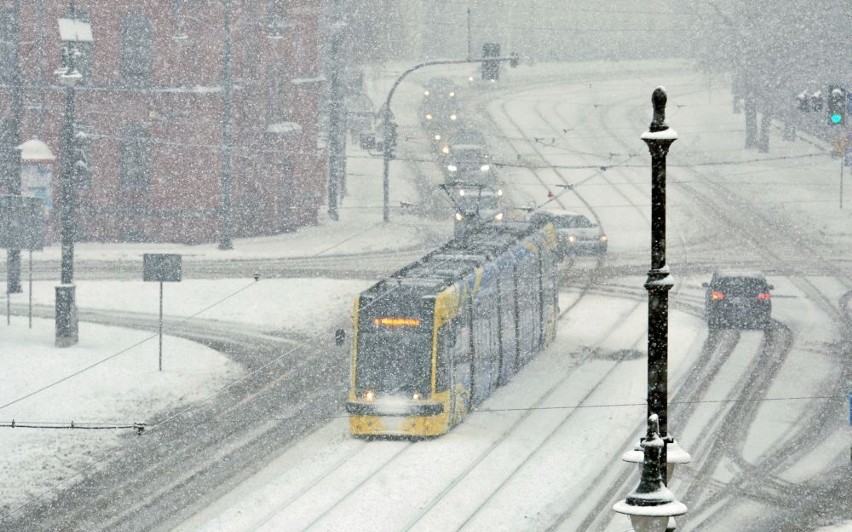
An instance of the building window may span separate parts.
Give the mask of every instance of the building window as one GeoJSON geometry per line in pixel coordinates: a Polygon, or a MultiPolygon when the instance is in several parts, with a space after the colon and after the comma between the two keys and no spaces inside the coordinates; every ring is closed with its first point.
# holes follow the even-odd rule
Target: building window
{"type": "Polygon", "coordinates": [[[150,134],[144,127],[138,126],[127,127],[122,137],[120,152],[121,157],[118,190],[120,197],[120,203],[131,207],[136,206],[143,210],[147,201],[150,184],[150,134]]]}
{"type": "Polygon", "coordinates": [[[153,49],[153,29],[147,17],[138,13],[131,13],[124,16],[122,27],[122,78],[125,83],[138,86],[151,84],[153,49]]]}
{"type": "MultiPolygon", "coordinates": [[[[82,77],[78,82],[79,85],[85,85],[91,83],[92,68],[93,60],[93,43],[90,41],[68,41],[63,44],[73,45],[77,52],[75,59],[75,67],[82,77]]],[[[91,18],[88,11],[76,9],[65,14],[65,18],[72,19],[87,23],[91,26],[91,18]]]]}

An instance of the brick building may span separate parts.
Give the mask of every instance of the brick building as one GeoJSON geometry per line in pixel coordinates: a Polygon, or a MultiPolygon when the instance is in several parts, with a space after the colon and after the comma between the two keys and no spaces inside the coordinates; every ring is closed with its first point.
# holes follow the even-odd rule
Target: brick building
{"type": "MultiPolygon", "coordinates": [[[[40,163],[43,171],[34,174],[50,176],[51,224],[56,235],[59,196],[60,138],[66,95],[56,76],[62,46],[58,19],[72,19],[90,24],[92,41],[78,42],[78,67],[83,76],[76,89],[76,128],[85,134],[81,152],[87,154],[89,170],[77,179],[79,241],[148,241],[194,243],[216,241],[225,197],[229,195],[232,237],[272,234],[315,223],[325,195],[327,152],[319,143],[320,106],[327,86],[320,70],[322,0],[76,0],[70,4],[65,0],[0,0],[0,153],[0,193],[13,191],[9,169],[10,143],[39,138],[58,156],[51,175],[49,163],[40,163]],[[230,133],[223,139],[226,113],[229,117],[230,133]],[[17,108],[14,88],[21,87],[17,108]]],[[[32,168],[24,168],[21,192],[27,195],[32,168]]]]}

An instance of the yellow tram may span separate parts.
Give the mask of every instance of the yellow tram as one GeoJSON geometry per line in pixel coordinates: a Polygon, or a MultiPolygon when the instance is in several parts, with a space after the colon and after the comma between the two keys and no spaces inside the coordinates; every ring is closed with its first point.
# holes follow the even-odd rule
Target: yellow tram
{"type": "Polygon", "coordinates": [[[555,230],[551,224],[535,227],[520,222],[488,225],[469,237],[455,239],[362,292],[355,302],[351,384],[346,409],[350,416],[350,432],[357,437],[429,437],[444,434],[511,377],[554,337],[558,311],[557,292],[557,244],[555,230]]]}

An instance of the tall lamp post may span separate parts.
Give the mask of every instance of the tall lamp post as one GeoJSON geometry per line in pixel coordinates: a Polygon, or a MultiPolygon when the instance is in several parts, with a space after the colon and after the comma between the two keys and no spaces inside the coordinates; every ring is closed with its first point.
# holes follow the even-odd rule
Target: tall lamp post
{"type": "MultiPolygon", "coordinates": [[[[667,426],[668,416],[667,380],[668,366],[668,292],[674,284],[666,262],[666,158],[670,146],[677,138],[677,133],[665,124],[665,107],[668,98],[663,87],[657,87],[652,94],[653,118],[648,131],[642,134],[641,138],[648,146],[651,156],[652,183],[651,214],[651,268],[644,286],[649,293],[648,322],[647,404],[648,419],[653,417],[658,425],[658,433],[663,443],[660,450],[661,476],[663,484],[668,484],[676,464],[688,463],[692,457],[669,435],[667,426]]],[[[623,455],[622,459],[628,462],[638,463],[641,467],[648,460],[643,452],[644,442],[640,442],[639,446],[623,455]]],[[[675,530],[676,524],[672,514],[668,519],[667,531],[675,530]]]]}
{"type": "MultiPolygon", "coordinates": [[[[677,138],[677,133],[665,124],[665,108],[667,97],[664,87],[658,87],[653,91],[652,100],[654,115],[648,131],[640,136],[647,145],[651,155],[652,184],[651,213],[651,268],[644,286],[649,293],[648,312],[648,362],[647,366],[648,382],[647,407],[649,416],[656,412],[659,416],[660,435],[664,441],[669,440],[667,425],[667,365],[668,343],[668,293],[674,283],[666,263],[666,157],[670,146],[677,138]]],[[[662,462],[666,463],[667,452],[664,446],[661,455],[662,462]]]]}
{"type": "Polygon", "coordinates": [[[60,347],[67,347],[78,343],[78,321],[73,278],[74,241],[76,234],[75,220],[76,202],[74,183],[75,162],[74,157],[75,86],[82,77],[76,66],[76,57],[79,53],[73,43],[67,43],[63,49],[63,55],[67,68],[59,74],[60,81],[65,87],[65,110],[61,143],[61,188],[60,193],[61,201],[60,210],[61,232],[61,285],[56,287],[55,311],[55,346],[60,347]]]}

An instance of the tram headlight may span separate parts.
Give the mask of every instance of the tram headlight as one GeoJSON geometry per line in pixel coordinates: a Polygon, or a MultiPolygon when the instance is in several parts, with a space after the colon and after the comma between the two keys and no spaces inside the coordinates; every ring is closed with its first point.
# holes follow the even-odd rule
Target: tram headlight
{"type": "Polygon", "coordinates": [[[502,189],[498,189],[496,193],[496,194],[498,197],[503,195],[503,193],[502,189]]]}
{"type": "Polygon", "coordinates": [[[455,220],[459,222],[461,222],[464,218],[464,217],[461,212],[457,212],[455,215],[455,220]]]}
{"type": "Polygon", "coordinates": [[[483,172],[488,172],[490,169],[490,165],[486,164],[485,164],[481,166],[480,169],[483,172]]]}
{"type": "Polygon", "coordinates": [[[500,212],[496,214],[494,218],[497,221],[501,221],[503,218],[503,212],[500,212]]]}
{"type": "Polygon", "coordinates": [[[602,235],[601,234],[600,239],[602,242],[606,242],[608,241],[608,237],[606,235],[602,235]]]}
{"type": "Polygon", "coordinates": [[[445,146],[442,147],[441,152],[444,154],[449,154],[449,147],[445,145],[445,146]]]}
{"type": "Polygon", "coordinates": [[[457,120],[457,115],[455,114],[451,114],[449,118],[450,118],[451,121],[453,121],[457,120]]]}
{"type": "Polygon", "coordinates": [[[430,91],[429,90],[425,90],[424,92],[424,96],[428,96],[430,95],[430,91]]]}
{"type": "Polygon", "coordinates": [[[456,165],[448,165],[447,168],[449,172],[456,172],[458,168],[457,167],[456,165]]]}
{"type": "Polygon", "coordinates": [[[466,194],[466,190],[464,189],[460,189],[458,190],[459,196],[465,196],[466,194]]]}
{"type": "Polygon", "coordinates": [[[375,392],[372,390],[368,390],[364,392],[362,398],[366,401],[372,402],[375,398],[375,392]]]}
{"type": "Polygon", "coordinates": [[[422,399],[422,397],[420,393],[418,392],[414,392],[412,396],[412,399],[416,401],[418,401],[422,399]]]}
{"type": "Polygon", "coordinates": [[[434,140],[439,141],[441,140],[441,135],[439,134],[435,134],[434,136],[434,140]]]}
{"type": "Polygon", "coordinates": [[[450,96],[451,98],[455,96],[455,92],[453,91],[452,90],[449,94],[449,98],[450,96]]]}
{"type": "Polygon", "coordinates": [[[432,120],[433,116],[431,114],[427,113],[425,116],[426,120],[432,120]]]}
{"type": "Polygon", "coordinates": [[[577,239],[576,235],[569,235],[568,237],[568,241],[573,244],[574,243],[575,243],[577,239]]]}

